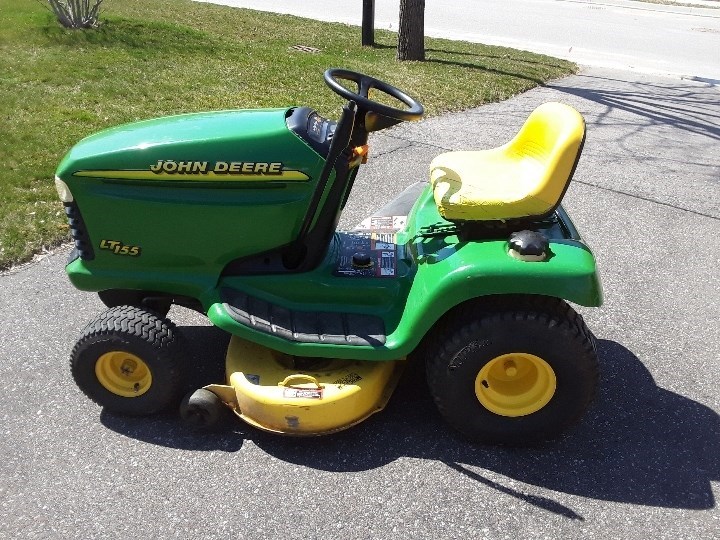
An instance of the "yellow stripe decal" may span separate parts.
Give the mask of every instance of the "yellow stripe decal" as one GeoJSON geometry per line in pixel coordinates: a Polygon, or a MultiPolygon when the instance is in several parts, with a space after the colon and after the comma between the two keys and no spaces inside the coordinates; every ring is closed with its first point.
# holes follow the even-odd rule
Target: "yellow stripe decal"
{"type": "Polygon", "coordinates": [[[174,173],[160,172],[156,173],[148,170],[83,170],[73,173],[73,176],[97,178],[104,178],[138,180],[163,180],[216,181],[240,182],[257,181],[267,182],[272,181],[308,181],[310,177],[300,171],[290,170],[284,170],[278,173],[260,174],[216,173],[212,171],[189,173],[174,173]]]}

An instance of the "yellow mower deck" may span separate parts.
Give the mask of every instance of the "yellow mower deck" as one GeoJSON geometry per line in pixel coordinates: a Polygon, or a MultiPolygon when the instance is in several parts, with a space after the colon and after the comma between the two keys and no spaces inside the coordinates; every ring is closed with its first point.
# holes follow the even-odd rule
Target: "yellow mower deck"
{"type": "Polygon", "coordinates": [[[244,421],[263,430],[282,434],[307,436],[325,434],[349,428],[384,408],[397,383],[404,361],[378,362],[320,359],[308,369],[300,370],[294,366],[293,357],[233,336],[226,357],[226,375],[229,385],[211,385],[204,387],[215,393],[244,421]]]}

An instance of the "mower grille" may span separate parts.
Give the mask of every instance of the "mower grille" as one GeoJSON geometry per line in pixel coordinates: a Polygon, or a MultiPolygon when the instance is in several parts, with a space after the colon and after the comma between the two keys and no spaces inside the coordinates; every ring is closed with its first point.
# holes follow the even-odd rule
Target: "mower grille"
{"type": "Polygon", "coordinates": [[[65,211],[68,221],[71,233],[75,246],[75,250],[81,259],[86,260],[90,260],[94,259],[94,251],[83,219],[78,206],[74,201],[69,203],[64,203],[65,211]]]}

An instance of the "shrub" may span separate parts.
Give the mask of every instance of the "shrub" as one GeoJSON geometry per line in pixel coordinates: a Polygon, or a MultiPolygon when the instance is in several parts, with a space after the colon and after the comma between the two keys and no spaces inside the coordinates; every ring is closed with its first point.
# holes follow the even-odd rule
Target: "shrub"
{"type": "Polygon", "coordinates": [[[64,28],[81,29],[94,28],[98,26],[98,12],[103,0],[47,0],[58,21],[64,28]]]}

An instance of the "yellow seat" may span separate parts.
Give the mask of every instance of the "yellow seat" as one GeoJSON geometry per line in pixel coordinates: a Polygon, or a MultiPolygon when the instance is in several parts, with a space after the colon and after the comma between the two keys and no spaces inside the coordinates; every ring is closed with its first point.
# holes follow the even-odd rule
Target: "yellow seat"
{"type": "Polygon", "coordinates": [[[543,104],[533,111],[517,135],[508,143],[498,148],[481,151],[457,151],[440,154],[430,164],[430,176],[435,202],[441,215],[451,221],[491,221],[544,216],[553,211],[559,204],[568,186],[584,143],[585,125],[582,116],[570,106],[555,102],[543,104]]]}

